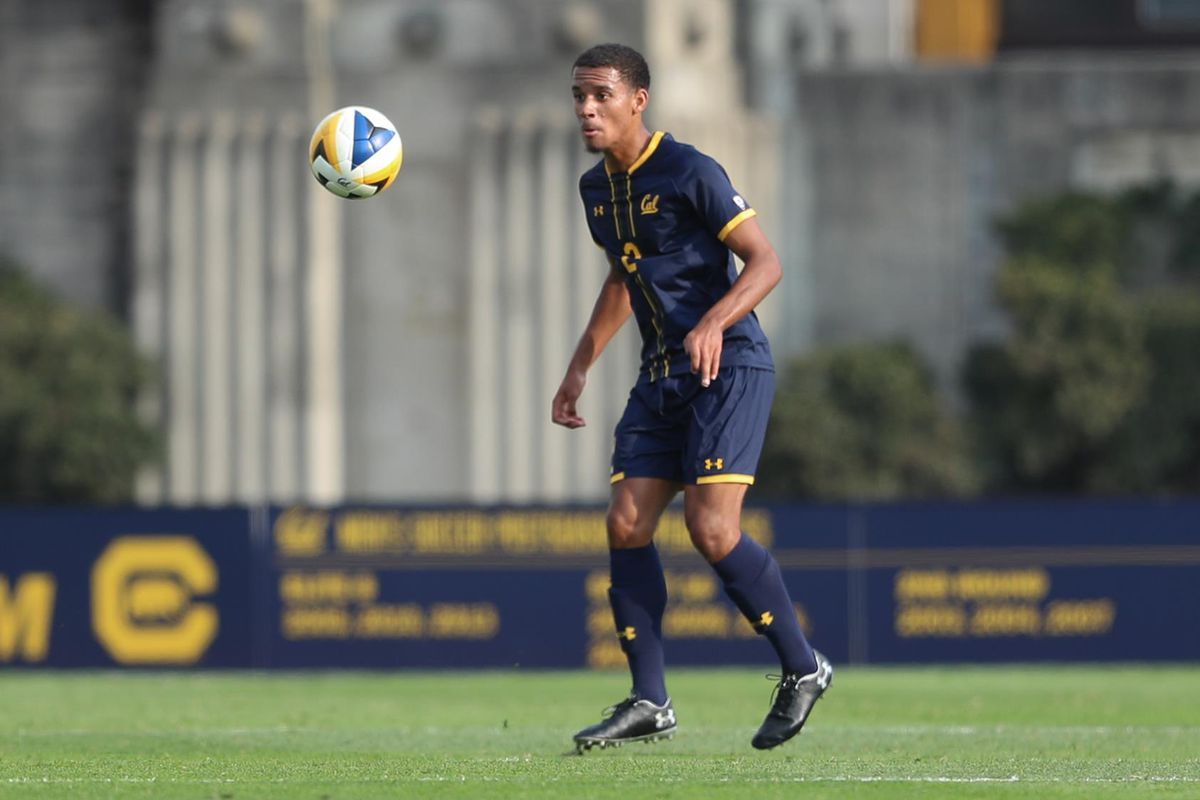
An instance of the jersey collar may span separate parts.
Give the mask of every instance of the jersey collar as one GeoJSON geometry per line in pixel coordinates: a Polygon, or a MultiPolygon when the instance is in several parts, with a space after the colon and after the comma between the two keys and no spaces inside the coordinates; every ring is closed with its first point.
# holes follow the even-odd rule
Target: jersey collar
{"type": "MultiPolygon", "coordinates": [[[[625,174],[631,175],[651,157],[656,150],[662,140],[667,134],[662,131],[655,131],[652,135],[646,147],[636,160],[630,165],[625,174]]],[[[603,161],[606,174],[611,175],[613,174],[607,165],[607,161],[603,161]]]]}

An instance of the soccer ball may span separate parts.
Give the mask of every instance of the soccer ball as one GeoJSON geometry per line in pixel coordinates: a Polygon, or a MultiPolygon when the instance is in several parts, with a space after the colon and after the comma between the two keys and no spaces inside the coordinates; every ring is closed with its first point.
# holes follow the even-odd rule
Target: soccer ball
{"type": "Polygon", "coordinates": [[[330,113],[318,124],[311,139],[309,151],[311,171],[322,186],[340,197],[354,199],[374,196],[389,186],[400,170],[403,154],[401,139],[395,127],[385,115],[374,109],[362,106],[349,106],[330,113]]]}

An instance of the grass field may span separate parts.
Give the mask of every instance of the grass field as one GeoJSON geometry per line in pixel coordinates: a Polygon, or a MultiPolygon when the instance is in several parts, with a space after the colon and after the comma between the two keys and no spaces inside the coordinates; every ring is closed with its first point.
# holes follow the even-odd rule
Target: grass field
{"type": "Polygon", "coordinates": [[[626,679],[617,673],[82,673],[0,672],[0,797],[309,798],[409,797],[656,798],[669,797],[998,798],[1081,798],[1200,797],[1200,667],[1048,667],[1044,668],[842,669],[801,736],[775,751],[760,754],[747,744],[768,704],[771,684],[751,670],[675,671],[670,677],[681,729],[673,742],[574,755],[569,736],[626,692],[626,679]]]}

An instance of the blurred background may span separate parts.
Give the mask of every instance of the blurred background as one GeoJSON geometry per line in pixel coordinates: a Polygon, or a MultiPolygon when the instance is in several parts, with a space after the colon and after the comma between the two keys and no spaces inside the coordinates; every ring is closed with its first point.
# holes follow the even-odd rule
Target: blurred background
{"type": "MultiPolygon", "coordinates": [[[[1200,241],[1194,232],[1200,219],[1200,3],[1180,0],[712,0],[373,2],[369,0],[3,1],[0,19],[0,159],[0,249],[11,268],[70,307],[116,320],[149,370],[137,377],[140,429],[114,409],[60,409],[56,385],[13,376],[0,415],[0,443],[10,473],[0,490],[9,500],[98,499],[180,504],[371,501],[594,501],[606,498],[609,437],[635,370],[636,332],[628,330],[599,365],[584,400],[590,427],[575,434],[547,425],[548,406],[606,268],[584,232],[575,181],[594,160],[577,143],[567,84],[573,56],[596,41],[625,41],[646,52],[655,76],[649,123],[718,157],[754,204],[784,260],[787,278],[760,311],[785,377],[760,489],[763,496],[833,499],[1028,493],[1153,494],[1200,489],[1200,241]],[[304,149],[314,124],[332,108],[353,103],[378,107],[398,124],[407,154],[396,189],[370,203],[349,205],[323,193],[307,173],[304,149]]],[[[16,341],[6,348],[6,369],[24,372],[16,341]]],[[[75,399],[86,407],[109,395],[80,388],[75,399]]]]}
{"type": "MultiPolygon", "coordinates": [[[[636,371],[636,332],[625,329],[595,369],[581,407],[590,426],[574,433],[550,425],[548,406],[607,268],[586,233],[576,178],[595,161],[579,145],[568,86],[573,58],[592,43],[619,40],[645,52],[654,74],[648,123],[717,157],[752,204],[782,257],[786,278],[759,311],[779,361],[780,389],[753,502],[783,509],[749,519],[747,529],[779,546],[827,544],[826,554],[796,550],[784,567],[826,569],[835,603],[833,654],[865,660],[871,624],[900,639],[969,631],[975,602],[1002,599],[1000,635],[1043,631],[1062,567],[1070,602],[1101,602],[1112,569],[1140,569],[1138,580],[1194,593],[1200,434],[1200,0],[0,0],[0,501],[10,505],[0,567],[31,608],[48,541],[19,545],[43,524],[121,532],[189,530],[211,555],[206,529],[244,531],[247,551],[221,562],[222,591],[260,567],[300,577],[271,587],[245,643],[277,635],[278,605],[375,602],[392,590],[365,565],[408,570],[422,540],[431,570],[456,558],[554,557],[576,572],[603,565],[602,515],[568,516],[607,498],[610,435],[636,371]],[[306,149],[314,125],[331,110],[351,103],[376,107],[397,123],[406,151],[401,176],[381,197],[351,204],[323,191],[309,173],[306,149]],[[1017,553],[852,555],[909,536],[905,543],[1081,548],[1017,553]],[[895,501],[953,502],[915,523],[895,501]],[[291,558],[310,558],[333,583],[310,585],[291,558]],[[868,584],[879,579],[882,604],[868,625],[868,584]],[[896,621],[894,603],[916,603],[911,629],[896,621]],[[437,503],[456,510],[425,518],[405,510],[437,503]],[[862,513],[889,518],[877,542],[862,513]],[[974,567],[994,570],[978,584],[957,577],[974,567]],[[485,510],[512,506],[540,510],[508,517],[485,510]],[[1076,587],[1086,564],[1103,569],[1076,587]],[[1037,615],[1005,617],[1015,604],[1037,615]]],[[[184,546],[172,586],[148,584],[122,625],[153,630],[212,587],[184,546]]],[[[508,617],[482,581],[454,622],[493,638],[508,617]]],[[[1066,606],[1066,633],[1110,634],[1117,605],[1066,606]]],[[[382,631],[431,631],[432,606],[378,614],[382,631]]],[[[603,592],[575,575],[565,585],[595,607],[584,638],[605,632],[603,592]]],[[[1062,644],[1023,657],[1118,656],[1122,646],[1062,644]]],[[[873,650],[901,658],[989,657],[981,650],[873,650]]],[[[321,631],[321,616],[299,617],[291,633],[321,631]]],[[[620,659],[613,642],[587,656],[592,664],[620,659]]],[[[1149,620],[1157,606],[1130,583],[1149,620]]],[[[226,651],[186,650],[185,664],[226,651]]],[[[696,622],[697,637],[728,628],[696,622]]]]}

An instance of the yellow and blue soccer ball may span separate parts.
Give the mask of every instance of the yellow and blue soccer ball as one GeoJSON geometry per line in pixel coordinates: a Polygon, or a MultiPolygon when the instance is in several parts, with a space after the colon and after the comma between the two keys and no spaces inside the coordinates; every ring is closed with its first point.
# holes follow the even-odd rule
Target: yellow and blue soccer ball
{"type": "Polygon", "coordinates": [[[401,138],[392,122],[381,112],[365,106],[349,106],[330,113],[318,124],[311,139],[309,151],[311,169],[318,182],[331,192],[341,197],[353,199],[374,196],[388,187],[399,172],[403,158],[401,138]]]}

